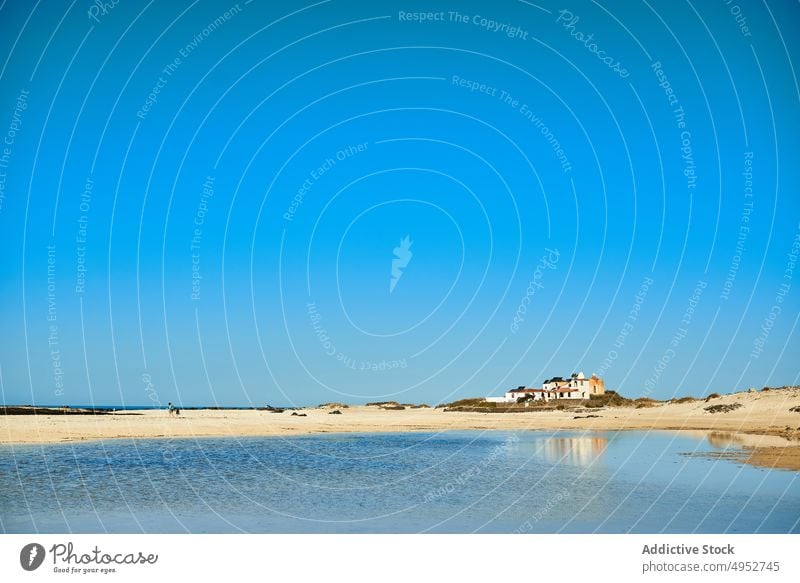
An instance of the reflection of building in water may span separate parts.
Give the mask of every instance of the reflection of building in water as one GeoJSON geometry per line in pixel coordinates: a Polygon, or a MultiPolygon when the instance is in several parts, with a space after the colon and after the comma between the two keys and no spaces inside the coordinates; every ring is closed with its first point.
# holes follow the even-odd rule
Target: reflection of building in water
{"type": "Polygon", "coordinates": [[[553,437],[543,440],[542,444],[537,444],[542,455],[549,461],[556,463],[566,463],[581,466],[588,466],[601,456],[607,445],[607,439],[602,436],[583,436],[581,437],[553,437]]]}
{"type": "Polygon", "coordinates": [[[729,447],[738,447],[744,444],[745,440],[735,433],[712,431],[707,434],[707,441],[713,446],[720,449],[725,449],[729,447]]]}

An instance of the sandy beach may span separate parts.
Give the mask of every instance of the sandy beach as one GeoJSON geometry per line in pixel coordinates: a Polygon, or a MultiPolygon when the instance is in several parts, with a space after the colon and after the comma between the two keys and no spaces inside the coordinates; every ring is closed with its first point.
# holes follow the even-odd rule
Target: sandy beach
{"type": "Polygon", "coordinates": [[[177,418],[161,410],[128,411],[102,415],[0,415],[0,444],[34,444],[129,438],[145,439],[161,438],[283,436],[323,433],[473,430],[664,430],[702,431],[723,446],[734,446],[734,450],[724,453],[733,459],[764,467],[800,470],[800,412],[789,410],[800,405],[800,388],[786,388],[777,390],[737,393],[716,398],[708,402],[701,400],[683,403],[665,403],[643,408],[625,407],[558,411],[554,410],[507,413],[446,412],[440,408],[387,410],[372,406],[353,406],[341,409],[341,414],[332,414],[329,408],[310,408],[297,411],[307,416],[293,416],[291,411],[276,412],[255,410],[184,410],[177,418]],[[742,405],[728,412],[711,413],[705,410],[709,405],[742,405]]]}

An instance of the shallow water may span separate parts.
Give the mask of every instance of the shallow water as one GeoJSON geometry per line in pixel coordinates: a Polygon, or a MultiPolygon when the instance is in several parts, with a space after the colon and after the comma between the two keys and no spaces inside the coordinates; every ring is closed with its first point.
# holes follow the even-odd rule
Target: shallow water
{"type": "Polygon", "coordinates": [[[466,431],[438,433],[330,434],[285,438],[146,440],[116,440],[75,444],[0,447],[0,530],[7,532],[316,532],[574,532],[643,533],[800,532],[800,473],[760,469],[695,454],[718,451],[724,440],[665,432],[596,432],[466,431]]]}

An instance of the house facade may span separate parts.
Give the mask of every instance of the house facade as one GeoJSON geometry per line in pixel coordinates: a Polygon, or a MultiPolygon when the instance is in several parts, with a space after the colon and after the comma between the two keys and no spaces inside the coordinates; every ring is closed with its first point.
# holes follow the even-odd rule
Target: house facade
{"type": "Polygon", "coordinates": [[[582,372],[578,373],[573,373],[569,378],[555,377],[544,382],[542,388],[546,391],[558,394],[558,398],[563,398],[562,393],[572,395],[568,398],[588,399],[592,395],[601,395],[605,393],[604,381],[599,377],[594,374],[588,379],[582,372]]]}

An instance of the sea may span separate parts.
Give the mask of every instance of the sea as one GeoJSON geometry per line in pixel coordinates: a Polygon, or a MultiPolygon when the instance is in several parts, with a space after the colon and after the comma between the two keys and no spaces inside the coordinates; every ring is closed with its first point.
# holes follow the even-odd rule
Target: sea
{"type": "Polygon", "coordinates": [[[287,437],[112,440],[43,445],[0,445],[0,531],[7,533],[643,533],[800,533],[800,472],[747,466],[735,459],[736,441],[720,434],[643,431],[577,432],[519,431],[451,431],[435,433],[323,434],[287,437]]]}

